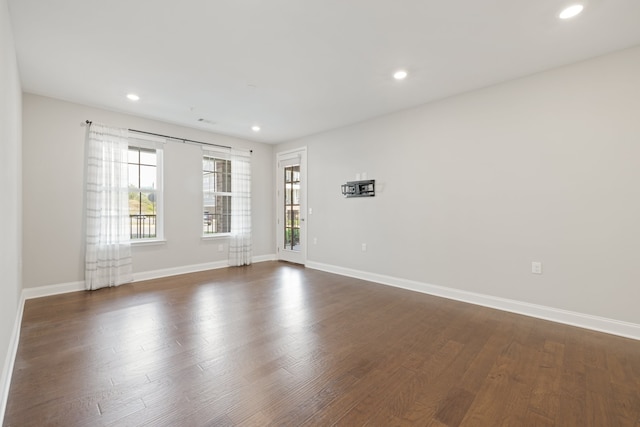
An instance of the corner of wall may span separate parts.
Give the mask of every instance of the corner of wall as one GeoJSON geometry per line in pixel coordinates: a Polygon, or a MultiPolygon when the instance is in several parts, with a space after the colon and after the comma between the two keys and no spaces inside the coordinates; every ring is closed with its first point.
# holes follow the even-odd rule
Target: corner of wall
{"type": "Polygon", "coordinates": [[[22,312],[22,299],[20,294],[22,287],[21,271],[22,267],[22,194],[22,92],[7,0],[0,0],[0,61],[2,65],[0,69],[0,198],[3,202],[3,207],[0,211],[0,233],[3,237],[0,241],[1,251],[3,255],[0,259],[0,276],[2,280],[0,287],[0,361],[2,361],[2,375],[0,379],[0,421],[4,417],[19,334],[22,312]]]}
{"type": "Polygon", "coordinates": [[[24,308],[25,298],[23,293],[20,300],[7,352],[5,357],[0,384],[0,420],[3,420],[6,410],[9,395],[11,380],[19,343],[20,332],[24,308]]]}

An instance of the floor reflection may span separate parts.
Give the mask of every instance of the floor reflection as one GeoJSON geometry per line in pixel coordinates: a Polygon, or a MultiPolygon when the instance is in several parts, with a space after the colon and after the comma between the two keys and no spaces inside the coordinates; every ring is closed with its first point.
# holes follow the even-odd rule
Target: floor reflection
{"type": "Polygon", "coordinates": [[[301,270],[296,268],[283,268],[280,273],[280,285],[278,289],[279,299],[277,306],[279,317],[279,321],[283,327],[291,328],[292,332],[299,331],[307,324],[309,316],[309,307],[307,303],[307,294],[301,270]]]}

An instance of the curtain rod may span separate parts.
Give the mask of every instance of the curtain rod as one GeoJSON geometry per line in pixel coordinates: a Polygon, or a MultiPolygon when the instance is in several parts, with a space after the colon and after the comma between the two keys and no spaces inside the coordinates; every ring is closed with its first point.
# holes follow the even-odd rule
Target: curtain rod
{"type": "MultiPolygon", "coordinates": [[[[218,144],[210,143],[172,136],[155,133],[133,129],[128,129],[128,131],[143,134],[161,137],[181,141],[184,143],[191,143],[210,146],[218,147],[223,148],[232,149],[232,147],[218,144]]],[[[85,123],[91,127],[92,121],[86,119],[85,123]]],[[[250,154],[254,150],[249,150],[250,154]]]]}

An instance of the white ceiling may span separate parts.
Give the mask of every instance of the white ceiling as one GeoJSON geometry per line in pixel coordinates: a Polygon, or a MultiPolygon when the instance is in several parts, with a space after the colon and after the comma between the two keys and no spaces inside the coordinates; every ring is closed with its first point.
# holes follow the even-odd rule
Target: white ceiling
{"type": "Polygon", "coordinates": [[[556,0],[188,0],[8,0],[24,91],[258,141],[277,143],[364,120],[460,93],[640,44],[640,0],[584,0],[585,12],[566,22],[556,18],[561,8],[572,1],[556,0]],[[391,74],[398,68],[406,69],[410,76],[404,81],[395,81],[391,74]],[[129,91],[139,94],[142,99],[135,104],[124,97],[129,91]],[[258,123],[263,129],[258,135],[249,128],[258,123]],[[216,124],[197,122],[201,117],[216,124]]]}

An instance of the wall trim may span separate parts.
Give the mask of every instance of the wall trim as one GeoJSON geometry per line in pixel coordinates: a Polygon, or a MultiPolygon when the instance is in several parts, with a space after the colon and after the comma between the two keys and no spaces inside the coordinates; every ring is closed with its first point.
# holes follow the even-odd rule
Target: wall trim
{"type": "Polygon", "coordinates": [[[627,322],[539,305],[451,288],[383,275],[332,265],[308,261],[306,267],[340,275],[359,279],[445,298],[487,307],[574,326],[624,337],[640,341],[640,325],[627,322]]]}
{"type": "MultiPolygon", "coordinates": [[[[229,267],[227,260],[213,262],[182,266],[143,272],[133,274],[133,282],[162,278],[177,275],[229,267]]],[[[23,300],[43,297],[72,292],[81,291],[85,290],[84,281],[73,282],[49,285],[33,288],[24,288],[22,291],[23,300]]],[[[277,260],[275,254],[268,254],[253,257],[251,262],[257,263],[277,260]]]]}
{"type": "Polygon", "coordinates": [[[251,261],[254,263],[266,262],[271,261],[276,261],[277,257],[275,253],[274,254],[270,254],[258,256],[254,256],[251,261]]]}
{"type": "Polygon", "coordinates": [[[24,295],[21,295],[12,332],[8,350],[5,358],[0,385],[2,387],[0,391],[0,423],[4,418],[9,395],[11,380],[18,348],[22,320],[25,300],[24,295]]]}
{"type": "Polygon", "coordinates": [[[50,285],[47,285],[34,288],[24,288],[22,291],[22,296],[23,300],[27,300],[31,299],[67,293],[85,290],[84,289],[84,281],[78,281],[72,282],[50,285]]]}
{"type": "Polygon", "coordinates": [[[137,282],[167,277],[184,274],[192,273],[229,267],[227,260],[219,261],[206,263],[182,266],[137,273],[133,273],[133,283],[137,282]]]}
{"type": "MultiPolygon", "coordinates": [[[[206,263],[182,266],[145,272],[135,273],[133,275],[133,282],[136,282],[161,278],[184,274],[224,268],[230,267],[227,260],[223,260],[206,263]]],[[[252,263],[257,263],[275,260],[276,254],[266,254],[268,255],[263,255],[252,257],[252,263]]]]}

